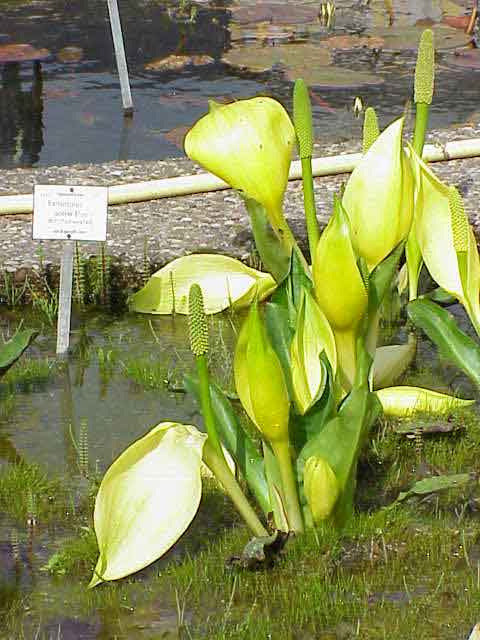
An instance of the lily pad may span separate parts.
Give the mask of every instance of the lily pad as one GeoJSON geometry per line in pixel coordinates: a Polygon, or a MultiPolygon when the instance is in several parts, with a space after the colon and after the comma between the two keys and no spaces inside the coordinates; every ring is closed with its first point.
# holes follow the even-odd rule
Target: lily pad
{"type": "Polygon", "coordinates": [[[281,4],[258,2],[253,5],[234,7],[230,9],[233,21],[242,24],[252,24],[262,22],[268,22],[274,24],[301,24],[318,21],[318,9],[314,6],[299,6],[298,4],[285,2],[281,4]]]}
{"type": "Polygon", "coordinates": [[[383,84],[384,80],[381,76],[351,70],[340,67],[329,66],[331,62],[331,52],[323,46],[315,43],[293,43],[277,46],[242,45],[234,47],[224,55],[223,61],[233,67],[240,69],[247,69],[254,72],[265,72],[271,70],[274,65],[278,65],[283,69],[287,79],[294,81],[301,76],[308,85],[326,88],[332,87],[349,89],[364,86],[377,86],[383,84]]]}
{"type": "Polygon", "coordinates": [[[12,44],[14,43],[0,46],[0,63],[24,62],[31,61],[41,61],[48,58],[52,55],[49,50],[44,48],[38,49],[35,48],[29,44],[12,44]]]}
{"type": "Polygon", "coordinates": [[[322,46],[305,43],[293,43],[291,44],[282,44],[275,46],[262,46],[257,44],[236,46],[224,55],[223,61],[231,66],[256,72],[262,72],[269,71],[275,65],[280,64],[285,67],[297,77],[304,77],[299,70],[310,66],[324,66],[331,63],[331,53],[322,46]]]}
{"type": "Polygon", "coordinates": [[[404,422],[400,422],[392,427],[394,432],[408,436],[413,436],[417,433],[418,426],[421,426],[421,434],[445,433],[454,432],[463,429],[465,425],[453,420],[446,420],[432,423],[404,422]]]}
{"type": "Polygon", "coordinates": [[[344,34],[345,35],[339,35],[333,36],[324,41],[324,46],[333,49],[349,50],[361,48],[364,49],[380,49],[384,48],[385,42],[383,38],[376,36],[364,36],[344,34]]]}
{"type": "Polygon", "coordinates": [[[448,15],[443,17],[443,23],[451,27],[465,31],[469,25],[470,21],[470,16],[452,16],[448,15]]]}
{"type": "Polygon", "coordinates": [[[73,46],[66,46],[59,50],[56,55],[58,61],[64,63],[77,63],[81,61],[84,57],[84,51],[81,47],[73,46]]]}
{"type": "MultiPolygon", "coordinates": [[[[385,40],[384,50],[389,50],[398,51],[417,50],[420,37],[425,27],[421,25],[417,25],[408,27],[380,29],[377,35],[385,40]]],[[[435,51],[444,51],[453,49],[464,46],[469,43],[470,37],[466,34],[458,30],[443,24],[431,25],[434,35],[435,51]]]]}
{"type": "Polygon", "coordinates": [[[178,71],[190,66],[202,66],[214,63],[214,60],[211,56],[205,55],[194,55],[190,56],[186,55],[175,55],[173,54],[166,57],[155,59],[145,64],[145,70],[154,71],[178,71]]]}
{"type": "Polygon", "coordinates": [[[381,76],[372,74],[355,71],[341,67],[334,66],[322,67],[316,67],[312,61],[304,60],[299,62],[294,66],[290,66],[286,71],[286,77],[292,81],[301,76],[309,86],[321,88],[354,89],[367,86],[371,87],[383,85],[384,80],[381,76]]]}
{"type": "Polygon", "coordinates": [[[236,25],[235,24],[230,27],[230,37],[232,42],[257,42],[273,44],[280,42],[287,42],[293,40],[296,34],[296,30],[294,26],[288,25],[277,25],[265,22],[250,26],[236,25]]]}

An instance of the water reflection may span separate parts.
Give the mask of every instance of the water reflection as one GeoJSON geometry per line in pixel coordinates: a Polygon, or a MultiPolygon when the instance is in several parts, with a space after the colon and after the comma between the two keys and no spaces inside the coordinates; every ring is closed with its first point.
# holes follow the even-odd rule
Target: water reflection
{"type": "Polygon", "coordinates": [[[22,87],[23,81],[20,64],[16,62],[5,64],[1,68],[0,108],[0,167],[21,166],[32,166],[38,162],[43,144],[43,100],[42,96],[43,86],[41,67],[41,63],[37,61],[33,63],[33,75],[30,86],[22,87]]]}
{"type": "Polygon", "coordinates": [[[2,32],[5,38],[47,47],[54,55],[43,67],[44,93],[40,74],[34,77],[29,91],[19,68],[5,67],[0,100],[0,167],[98,162],[138,158],[146,160],[184,155],[177,144],[185,130],[207,110],[207,101],[229,95],[236,99],[262,94],[275,96],[291,109],[292,80],[302,76],[313,89],[315,130],[325,144],[357,138],[361,133],[360,123],[354,119],[350,107],[355,96],[360,94],[365,105],[376,106],[382,128],[401,112],[405,100],[411,93],[415,51],[421,31],[427,25],[434,29],[439,50],[437,88],[431,116],[431,128],[460,123],[478,109],[478,83],[473,81],[470,69],[459,69],[452,51],[466,46],[470,37],[446,23],[447,14],[457,17],[466,12],[465,3],[448,3],[437,0],[406,0],[358,2],[336,1],[335,22],[329,27],[318,18],[319,7],[308,0],[254,3],[154,0],[135,0],[119,4],[135,112],[133,122],[124,122],[106,4],[87,0],[47,0],[36,5],[33,17],[30,3],[14,0],[2,0],[2,32]]]}

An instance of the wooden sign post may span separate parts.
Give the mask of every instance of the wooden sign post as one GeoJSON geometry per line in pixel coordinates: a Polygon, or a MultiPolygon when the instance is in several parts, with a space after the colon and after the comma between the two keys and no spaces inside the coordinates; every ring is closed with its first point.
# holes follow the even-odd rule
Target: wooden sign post
{"type": "Polygon", "coordinates": [[[107,187],[48,185],[36,185],[34,189],[34,205],[32,239],[58,239],[64,241],[61,263],[58,317],[57,328],[57,354],[63,354],[68,351],[69,343],[72,288],[74,241],[106,241],[108,191],[107,187]]]}

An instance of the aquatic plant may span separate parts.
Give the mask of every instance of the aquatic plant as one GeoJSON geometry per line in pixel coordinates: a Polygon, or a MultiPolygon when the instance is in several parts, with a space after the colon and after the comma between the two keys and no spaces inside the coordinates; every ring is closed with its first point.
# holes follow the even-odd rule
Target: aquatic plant
{"type": "Polygon", "coordinates": [[[25,330],[17,330],[13,337],[9,340],[0,345],[0,377],[2,377],[8,370],[21,356],[38,334],[38,331],[30,329],[25,330]]]}
{"type": "MultiPolygon", "coordinates": [[[[311,171],[312,131],[308,91],[302,80],[296,82],[294,94],[294,126],[281,104],[269,98],[256,98],[227,105],[210,104],[210,112],[198,121],[184,139],[186,154],[239,190],[249,212],[258,253],[270,274],[258,273],[225,256],[185,256],[153,275],[146,287],[132,298],[132,307],[138,311],[189,313],[191,348],[196,360],[197,377],[186,377],[186,387],[200,399],[206,434],[192,425],[162,422],[129,447],[112,465],[102,481],[96,503],[94,519],[100,554],[90,586],[128,575],[155,560],[179,538],[197,512],[201,487],[202,460],[221,484],[257,540],[246,546],[244,558],[271,547],[273,556],[292,532],[298,535],[312,526],[344,527],[353,516],[358,459],[373,424],[382,411],[396,415],[422,411],[444,413],[470,402],[416,387],[382,386],[381,381],[394,384],[392,369],[398,377],[412,360],[416,342],[377,348],[381,304],[396,278],[406,243],[411,243],[407,276],[417,279],[422,259],[439,284],[463,303],[473,322],[477,321],[478,287],[478,253],[457,193],[441,185],[420,159],[433,83],[433,40],[429,31],[422,39],[416,77],[417,121],[413,147],[403,148],[403,117],[379,133],[371,111],[365,128],[364,155],[350,177],[342,197],[334,199],[332,217],[320,236],[316,219],[311,171]],[[235,347],[234,368],[237,395],[257,434],[243,428],[225,394],[209,379],[208,360],[209,340],[205,314],[242,304],[251,305],[235,347]],[[295,136],[298,142],[303,171],[304,198],[312,266],[307,263],[283,213],[283,202],[295,136]],[[226,461],[223,450],[227,450],[263,514],[263,520],[250,503],[226,461]],[[426,216],[439,233],[428,239],[422,229],[426,216]],[[438,258],[445,251],[457,271],[443,269],[438,258]],[[443,197],[438,222],[433,203],[443,197]]],[[[443,326],[461,343],[460,330],[437,316],[434,340],[447,349],[443,326]]],[[[412,321],[421,313],[426,325],[434,313],[416,298],[417,282],[410,291],[412,321]]],[[[470,358],[463,370],[476,369],[470,358]]]]}

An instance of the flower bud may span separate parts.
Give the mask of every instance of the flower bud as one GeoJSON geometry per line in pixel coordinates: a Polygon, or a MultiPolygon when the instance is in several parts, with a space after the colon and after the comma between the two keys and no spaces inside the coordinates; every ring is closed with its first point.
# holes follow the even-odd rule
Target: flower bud
{"type": "Polygon", "coordinates": [[[264,325],[261,319],[258,307],[256,302],[251,308],[248,316],[242,327],[237,343],[234,359],[234,373],[236,389],[244,409],[262,434],[270,442],[283,441],[288,440],[289,406],[288,392],[282,366],[270,342],[264,325]]]}
{"type": "Polygon", "coordinates": [[[334,508],[340,493],[340,487],[336,475],[328,462],[320,456],[312,456],[305,462],[304,473],[304,490],[307,501],[311,511],[314,523],[317,524],[330,516],[334,508]]]}
{"type": "Polygon", "coordinates": [[[318,243],[313,266],[313,273],[316,297],[321,309],[334,330],[346,330],[356,327],[367,308],[367,294],[362,277],[357,265],[357,261],[350,235],[350,225],[346,214],[339,200],[335,198],[334,207],[334,212],[318,243]]]}

